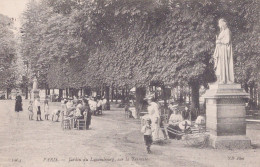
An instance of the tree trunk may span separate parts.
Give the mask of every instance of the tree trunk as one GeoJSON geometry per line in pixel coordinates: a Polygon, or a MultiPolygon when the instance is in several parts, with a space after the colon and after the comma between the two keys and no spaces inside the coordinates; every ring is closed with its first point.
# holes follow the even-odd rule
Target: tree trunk
{"type": "Polygon", "coordinates": [[[9,99],[10,89],[8,87],[6,90],[6,99],[9,99]]]}
{"type": "Polygon", "coordinates": [[[244,88],[247,93],[248,93],[248,85],[249,84],[245,83],[244,88]]]}
{"type": "Polygon", "coordinates": [[[66,88],[66,96],[68,99],[69,93],[68,88],[66,88]]]}
{"type": "Polygon", "coordinates": [[[128,103],[130,99],[129,98],[129,90],[127,85],[125,89],[126,91],[126,96],[125,101],[128,103]]]}
{"type": "MultiPolygon", "coordinates": [[[[200,107],[199,102],[199,89],[200,87],[199,82],[194,82],[190,84],[191,88],[191,111],[194,112],[195,112],[197,108],[198,111],[200,107]]],[[[193,113],[192,113],[193,115],[195,114],[193,113]]]]}
{"type": "Polygon", "coordinates": [[[62,97],[63,99],[63,89],[59,89],[59,101],[60,101],[62,97]]]}
{"type": "Polygon", "coordinates": [[[256,84],[253,89],[254,91],[253,90],[254,95],[254,97],[253,95],[255,107],[257,107],[257,93],[256,84]]]}
{"type": "Polygon", "coordinates": [[[188,96],[189,100],[189,105],[191,102],[191,94],[190,85],[189,87],[189,92],[188,96]]]}
{"type": "Polygon", "coordinates": [[[179,96],[179,86],[177,86],[176,89],[176,98],[179,104],[180,101],[179,96]]]}
{"type": "Polygon", "coordinates": [[[106,110],[110,110],[109,96],[109,86],[106,86],[105,89],[105,96],[107,97],[105,97],[107,101],[106,104],[106,110]]]}
{"type": "Polygon", "coordinates": [[[180,86],[180,100],[179,100],[182,105],[184,101],[183,96],[183,86],[180,86]]]}
{"type": "Polygon", "coordinates": [[[81,87],[80,92],[80,96],[83,97],[83,89],[81,87]]]}
{"type": "Polygon", "coordinates": [[[97,92],[97,94],[99,94],[102,98],[104,95],[104,87],[103,86],[99,87],[99,88],[97,92]]]}
{"type": "Polygon", "coordinates": [[[116,103],[118,103],[118,88],[116,88],[116,103]]]}
{"type": "Polygon", "coordinates": [[[178,100],[177,95],[177,90],[175,86],[173,89],[174,102],[176,102],[178,100]]]}
{"type": "Polygon", "coordinates": [[[114,86],[112,84],[111,93],[111,102],[113,102],[114,98],[114,86]]]}
{"type": "Polygon", "coordinates": [[[258,109],[260,109],[260,86],[258,86],[257,91],[258,101],[257,99],[258,103],[258,109]]]}
{"type": "Polygon", "coordinates": [[[125,103],[125,89],[123,87],[122,92],[121,102],[122,104],[125,103]]]}
{"type": "Polygon", "coordinates": [[[136,90],[136,104],[135,109],[136,107],[137,118],[139,118],[140,113],[144,108],[144,100],[146,93],[146,88],[144,87],[137,87],[136,90]]]}
{"type": "Polygon", "coordinates": [[[28,99],[28,86],[26,86],[25,91],[25,99],[28,99]]]}
{"type": "Polygon", "coordinates": [[[250,87],[250,98],[253,102],[253,90],[254,86],[252,85],[250,85],[249,89],[250,87]]]}
{"type": "Polygon", "coordinates": [[[85,97],[85,88],[83,86],[82,91],[82,96],[85,97]]]}
{"type": "Polygon", "coordinates": [[[162,87],[161,85],[162,93],[162,97],[164,101],[164,108],[168,107],[167,106],[167,102],[166,91],[166,89],[164,85],[162,87]]]}

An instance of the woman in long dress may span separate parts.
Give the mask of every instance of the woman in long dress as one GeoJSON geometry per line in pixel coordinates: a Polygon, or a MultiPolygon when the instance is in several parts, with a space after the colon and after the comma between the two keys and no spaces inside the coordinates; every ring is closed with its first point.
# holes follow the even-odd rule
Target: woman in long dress
{"type": "Polygon", "coordinates": [[[225,19],[220,19],[219,22],[220,33],[217,37],[216,42],[216,46],[213,58],[214,58],[215,62],[215,65],[217,80],[218,83],[228,83],[226,84],[234,83],[234,79],[233,60],[233,54],[231,40],[231,33],[228,27],[227,28],[227,23],[225,19]]]}
{"type": "Polygon", "coordinates": [[[150,116],[152,122],[151,127],[152,125],[152,135],[153,141],[158,141],[159,139],[160,122],[160,113],[158,104],[154,102],[154,97],[150,97],[150,96],[146,99],[148,99],[149,106],[148,107],[148,112],[150,116]]]}
{"type": "Polygon", "coordinates": [[[18,112],[23,111],[22,106],[22,98],[19,94],[18,96],[16,96],[15,110],[15,112],[18,112]]]}

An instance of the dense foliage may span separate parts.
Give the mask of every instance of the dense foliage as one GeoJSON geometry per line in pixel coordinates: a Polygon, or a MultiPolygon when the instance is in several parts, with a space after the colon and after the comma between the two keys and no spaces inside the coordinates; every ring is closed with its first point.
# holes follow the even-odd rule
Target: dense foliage
{"type": "Polygon", "coordinates": [[[236,77],[238,82],[259,84],[259,11],[259,5],[257,0],[233,0],[229,1],[219,0],[199,1],[189,0],[95,0],[90,1],[78,0],[43,0],[39,2],[34,1],[28,2],[28,7],[24,14],[23,33],[23,56],[29,60],[33,71],[40,74],[39,78],[41,87],[60,88],[77,88],[89,86],[94,87],[99,87],[104,85],[122,87],[144,86],[153,81],[160,81],[167,85],[189,85],[193,89],[194,99],[198,99],[199,85],[206,85],[214,80],[214,73],[211,59],[215,45],[215,36],[218,32],[217,20],[223,16],[228,21],[233,37],[236,77]]]}
{"type": "Polygon", "coordinates": [[[15,80],[16,76],[14,75],[15,73],[13,66],[14,60],[15,60],[16,50],[16,45],[15,38],[14,34],[12,30],[13,26],[13,20],[10,18],[1,14],[0,15],[0,88],[3,89],[11,89],[15,87],[15,80]]]}

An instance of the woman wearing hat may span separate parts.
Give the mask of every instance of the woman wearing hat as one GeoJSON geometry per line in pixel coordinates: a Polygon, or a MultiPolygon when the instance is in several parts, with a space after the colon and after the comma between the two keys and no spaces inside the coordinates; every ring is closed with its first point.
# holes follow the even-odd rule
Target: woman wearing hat
{"type": "Polygon", "coordinates": [[[152,133],[153,141],[159,140],[159,136],[160,122],[160,113],[158,104],[155,102],[155,98],[151,95],[150,95],[146,98],[147,100],[149,105],[148,108],[148,112],[151,118],[151,120],[152,124],[151,124],[153,132],[152,133]]]}

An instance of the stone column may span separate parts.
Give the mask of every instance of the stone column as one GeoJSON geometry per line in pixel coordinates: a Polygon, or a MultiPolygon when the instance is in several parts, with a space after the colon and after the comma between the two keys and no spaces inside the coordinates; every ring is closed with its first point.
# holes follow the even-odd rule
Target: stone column
{"type": "Polygon", "coordinates": [[[210,88],[206,92],[204,96],[206,103],[206,124],[207,130],[209,130],[210,135],[209,144],[215,148],[231,148],[229,149],[237,148],[242,149],[246,148],[250,148],[251,140],[246,136],[245,105],[245,99],[249,98],[249,94],[242,89],[240,84],[224,84],[216,83],[209,85],[210,88]]]}
{"type": "Polygon", "coordinates": [[[39,98],[39,93],[37,80],[35,76],[33,82],[33,88],[31,92],[31,100],[34,101],[38,96],[39,98]]]}

